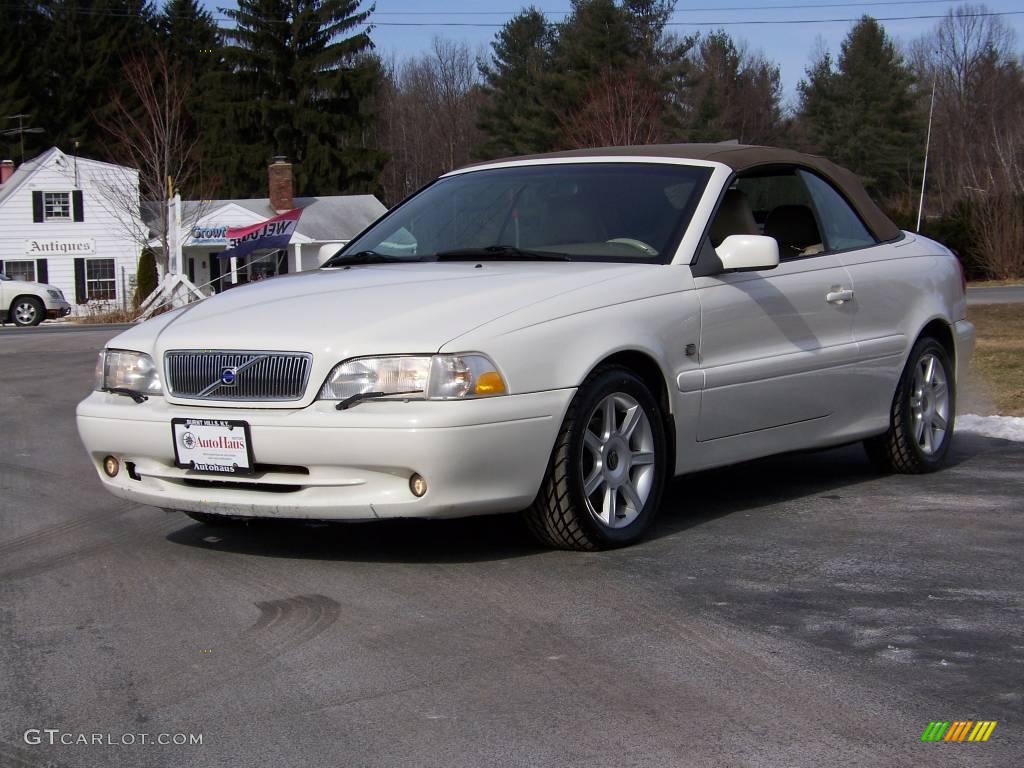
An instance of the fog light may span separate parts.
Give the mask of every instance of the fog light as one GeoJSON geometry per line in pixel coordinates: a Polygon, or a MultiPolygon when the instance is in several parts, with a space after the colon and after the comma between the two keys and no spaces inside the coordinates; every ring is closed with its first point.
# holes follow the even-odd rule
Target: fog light
{"type": "Polygon", "coordinates": [[[427,491],[427,484],[424,478],[418,474],[414,474],[410,477],[409,484],[411,492],[417,497],[422,497],[427,491]]]}
{"type": "Polygon", "coordinates": [[[107,455],[103,461],[103,468],[105,473],[111,478],[115,477],[119,471],[119,462],[117,458],[107,455]]]}

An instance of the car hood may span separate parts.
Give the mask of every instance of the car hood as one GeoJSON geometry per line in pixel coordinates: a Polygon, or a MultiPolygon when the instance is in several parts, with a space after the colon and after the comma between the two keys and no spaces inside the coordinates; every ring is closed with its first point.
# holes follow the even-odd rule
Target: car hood
{"type": "Polygon", "coordinates": [[[477,327],[535,303],[618,277],[636,267],[626,264],[588,263],[486,263],[460,262],[354,266],[348,269],[322,270],[276,278],[236,288],[130,330],[110,342],[109,346],[138,349],[160,356],[170,349],[226,349],[303,351],[334,364],[346,358],[364,355],[436,352],[447,342],[477,327]]]}
{"type": "Polygon", "coordinates": [[[50,290],[61,290],[54,285],[31,281],[13,280],[4,281],[3,285],[22,291],[26,291],[36,293],[41,293],[50,290]]]}

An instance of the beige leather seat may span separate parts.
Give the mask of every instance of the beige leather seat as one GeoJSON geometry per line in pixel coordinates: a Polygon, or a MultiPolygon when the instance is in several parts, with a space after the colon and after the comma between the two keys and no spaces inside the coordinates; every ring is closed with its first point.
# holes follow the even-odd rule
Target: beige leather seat
{"type": "Polygon", "coordinates": [[[741,234],[756,235],[760,233],[750,205],[745,194],[740,189],[728,189],[722,203],[718,210],[710,228],[710,236],[712,245],[716,247],[728,236],[741,234]]]}
{"type": "Polygon", "coordinates": [[[765,221],[764,234],[775,238],[778,243],[781,257],[800,255],[811,255],[823,252],[822,239],[813,213],[808,206],[787,204],[778,206],[772,210],[765,221]]]}

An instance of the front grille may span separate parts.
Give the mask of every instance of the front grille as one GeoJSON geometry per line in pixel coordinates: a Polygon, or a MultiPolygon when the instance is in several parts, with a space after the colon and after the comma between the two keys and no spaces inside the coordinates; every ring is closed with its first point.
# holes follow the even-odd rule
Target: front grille
{"type": "Polygon", "coordinates": [[[165,379],[169,393],[177,397],[195,399],[253,401],[295,401],[304,396],[313,358],[309,353],[292,352],[173,350],[165,353],[164,362],[165,379]]]}

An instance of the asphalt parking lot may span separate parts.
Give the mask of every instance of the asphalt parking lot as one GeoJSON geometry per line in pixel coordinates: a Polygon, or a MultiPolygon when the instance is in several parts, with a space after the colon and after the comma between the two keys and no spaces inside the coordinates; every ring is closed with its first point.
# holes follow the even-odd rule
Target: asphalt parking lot
{"type": "Polygon", "coordinates": [[[533,544],[513,517],[319,527],[281,523],[207,529],[182,516],[123,502],[103,493],[77,439],[73,408],[90,386],[95,352],[112,330],[4,332],[0,341],[0,766],[588,766],[1020,766],[1024,747],[1024,444],[959,434],[952,468],[928,477],[877,477],[856,447],[766,460],[675,481],[651,539],[630,549],[594,554],[543,551],[533,544]],[[998,720],[988,743],[921,743],[930,720],[998,720]],[[30,744],[23,736],[28,729],[104,735],[104,744],[30,744]],[[202,734],[202,745],[142,745],[142,734],[202,734]]]}

